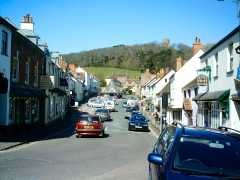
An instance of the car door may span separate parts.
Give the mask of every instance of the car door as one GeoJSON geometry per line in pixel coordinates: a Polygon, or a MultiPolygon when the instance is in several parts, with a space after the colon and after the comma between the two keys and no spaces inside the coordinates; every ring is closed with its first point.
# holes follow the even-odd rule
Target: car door
{"type": "Polygon", "coordinates": [[[163,159],[163,166],[153,165],[155,164],[150,164],[151,174],[152,180],[160,180],[165,179],[165,174],[167,162],[169,151],[170,148],[174,139],[175,133],[175,129],[171,127],[167,128],[165,128],[159,137],[158,141],[157,142],[154,147],[154,153],[160,154],[163,159]]]}

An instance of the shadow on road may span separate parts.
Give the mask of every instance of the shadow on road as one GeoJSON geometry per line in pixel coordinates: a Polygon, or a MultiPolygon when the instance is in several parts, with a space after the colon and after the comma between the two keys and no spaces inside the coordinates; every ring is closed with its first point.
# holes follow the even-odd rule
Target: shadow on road
{"type": "Polygon", "coordinates": [[[80,113],[77,108],[72,108],[67,113],[65,118],[61,120],[57,120],[54,122],[46,126],[40,126],[32,128],[31,129],[27,128],[22,129],[13,135],[3,136],[0,135],[0,150],[5,150],[13,147],[19,145],[26,143],[30,143],[36,141],[47,140],[54,139],[72,137],[70,136],[74,135],[75,123],[80,113]]]}

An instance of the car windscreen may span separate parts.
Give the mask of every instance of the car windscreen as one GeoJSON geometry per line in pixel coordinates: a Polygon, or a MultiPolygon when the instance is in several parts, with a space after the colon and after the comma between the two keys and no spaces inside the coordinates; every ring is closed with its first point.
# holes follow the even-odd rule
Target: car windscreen
{"type": "Polygon", "coordinates": [[[96,110],[96,113],[108,113],[108,110],[104,109],[100,109],[96,110]]]}
{"type": "Polygon", "coordinates": [[[181,137],[176,149],[173,164],[174,169],[187,172],[188,171],[193,173],[193,172],[212,175],[211,174],[223,176],[240,176],[240,143],[239,139],[231,138],[232,140],[220,138],[219,139],[209,138],[210,139],[205,138],[181,137]]]}
{"type": "Polygon", "coordinates": [[[145,117],[143,116],[135,115],[134,118],[135,121],[144,122],[146,121],[145,117]]]}

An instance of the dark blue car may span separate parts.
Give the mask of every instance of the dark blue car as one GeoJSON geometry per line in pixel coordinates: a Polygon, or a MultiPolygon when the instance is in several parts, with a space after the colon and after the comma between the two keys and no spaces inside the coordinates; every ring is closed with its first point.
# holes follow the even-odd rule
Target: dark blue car
{"type": "Polygon", "coordinates": [[[148,155],[149,167],[149,180],[185,180],[220,179],[240,179],[240,132],[224,127],[217,129],[191,128],[175,124],[165,128],[159,137],[154,147],[153,152],[148,155]]]}
{"type": "Polygon", "coordinates": [[[129,119],[128,125],[128,129],[129,131],[138,130],[149,131],[148,122],[148,120],[143,116],[139,114],[134,114],[136,115],[132,115],[129,119]]]}

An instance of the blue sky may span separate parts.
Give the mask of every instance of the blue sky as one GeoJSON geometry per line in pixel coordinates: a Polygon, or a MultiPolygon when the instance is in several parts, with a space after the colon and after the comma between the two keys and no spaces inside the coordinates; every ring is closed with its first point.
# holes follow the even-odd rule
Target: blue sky
{"type": "Polygon", "coordinates": [[[112,46],[119,44],[128,44],[126,45],[138,44],[156,41],[160,42],[165,38],[169,38],[172,44],[182,42],[191,46],[196,35],[199,36],[203,43],[209,43],[216,42],[238,25],[238,20],[236,14],[236,5],[230,0],[221,1],[213,0],[0,0],[0,15],[3,17],[9,17],[18,27],[23,15],[29,13],[33,16],[35,24],[35,30],[42,40],[48,43],[49,47],[52,51],[59,51],[63,53],[75,52],[92,49],[112,46]]]}

